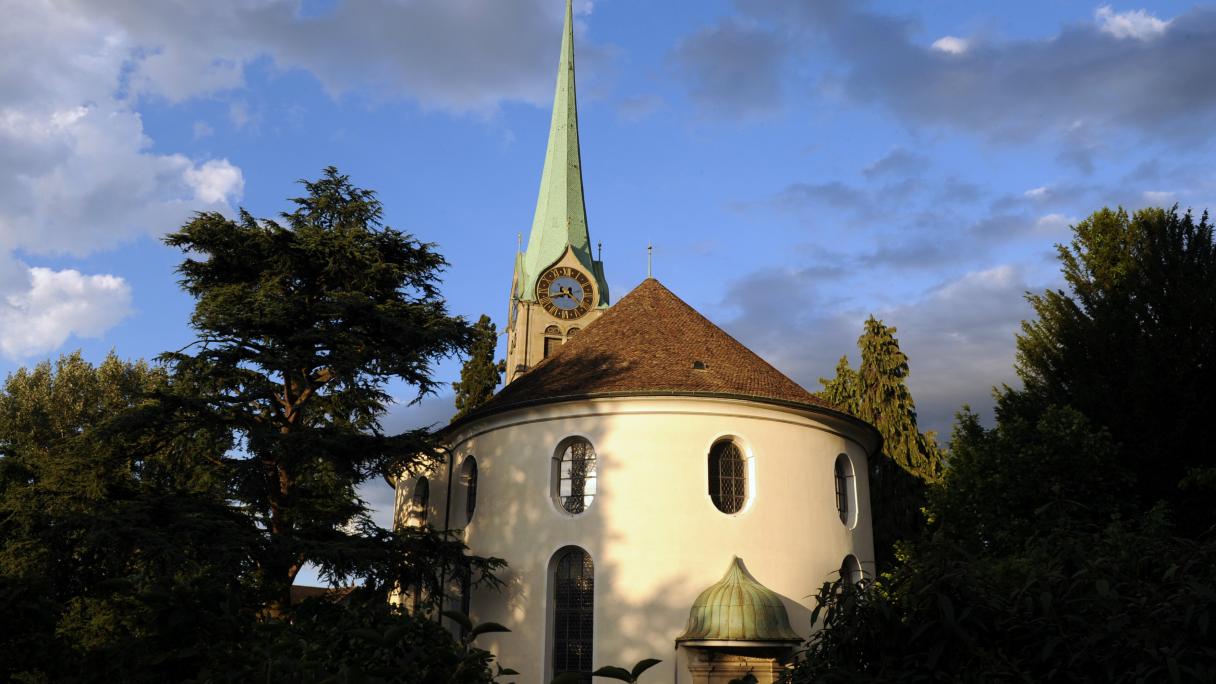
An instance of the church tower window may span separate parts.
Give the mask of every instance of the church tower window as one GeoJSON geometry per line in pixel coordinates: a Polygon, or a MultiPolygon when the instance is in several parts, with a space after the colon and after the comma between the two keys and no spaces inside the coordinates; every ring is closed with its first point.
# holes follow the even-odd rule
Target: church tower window
{"type": "Polygon", "coordinates": [[[747,499],[747,462],[742,450],[734,440],[725,439],[717,442],[711,447],[708,461],[709,475],[709,494],[715,506],[721,511],[730,515],[741,511],[747,499]]]}
{"type": "Polygon", "coordinates": [[[563,342],[561,330],[556,326],[549,326],[545,331],[544,342],[543,358],[548,358],[563,342]]]}
{"type": "Polygon", "coordinates": [[[590,442],[582,438],[573,438],[565,442],[559,447],[558,455],[555,459],[554,488],[554,500],[560,508],[569,514],[580,514],[589,507],[596,493],[596,453],[590,442]]]}
{"type": "Polygon", "coordinates": [[[835,461],[834,470],[835,494],[836,505],[841,522],[851,528],[856,523],[856,501],[854,481],[854,471],[850,458],[845,454],[840,454],[835,461]]]}
{"type": "Polygon", "coordinates": [[[551,663],[553,676],[568,672],[582,675],[581,681],[591,684],[594,608],[594,569],[591,556],[579,547],[568,547],[555,554],[552,575],[552,626],[551,663]]]}
{"type": "Polygon", "coordinates": [[[465,504],[466,524],[472,521],[477,505],[478,471],[476,459],[470,454],[464,461],[462,465],[461,482],[465,490],[465,504]]]}

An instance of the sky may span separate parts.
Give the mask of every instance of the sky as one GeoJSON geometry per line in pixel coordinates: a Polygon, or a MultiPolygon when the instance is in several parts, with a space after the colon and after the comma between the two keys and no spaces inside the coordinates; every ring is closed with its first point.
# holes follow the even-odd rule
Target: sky
{"type": "MultiPolygon", "coordinates": [[[[576,0],[576,50],[585,191],[591,239],[600,243],[614,301],[646,278],[646,246],[654,244],[654,275],[672,291],[798,382],[814,391],[844,353],[857,363],[856,339],[870,314],[897,328],[923,426],[947,434],[962,404],[987,412],[993,386],[1016,383],[1014,335],[1032,312],[1023,295],[1061,286],[1054,245],[1070,240],[1070,226],[1103,206],[1216,208],[1216,171],[1211,164],[1216,114],[1216,5],[1165,0],[1120,4],[1051,0],[1017,2],[836,0],[576,0]]],[[[86,357],[150,358],[191,343],[191,299],[176,286],[180,253],[160,241],[200,210],[274,217],[330,164],[379,194],[388,224],[434,244],[449,262],[442,289],[451,311],[474,320],[484,312],[504,324],[517,236],[530,228],[545,149],[565,4],[555,0],[0,0],[0,279],[0,375],[79,348],[86,357]]],[[[449,392],[407,407],[412,389],[397,385],[386,429],[445,422],[454,410],[449,392]]],[[[447,359],[434,368],[444,383],[459,378],[459,359],[447,359]]],[[[385,509],[386,493],[365,494],[385,509]]]]}

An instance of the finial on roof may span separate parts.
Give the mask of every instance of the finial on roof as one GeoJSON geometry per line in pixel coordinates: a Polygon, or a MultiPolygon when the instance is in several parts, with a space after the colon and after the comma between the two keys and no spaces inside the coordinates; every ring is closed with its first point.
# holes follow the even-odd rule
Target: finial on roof
{"type": "Polygon", "coordinates": [[[647,278],[653,278],[652,268],[653,246],[652,244],[648,242],[647,251],[647,278]]]}

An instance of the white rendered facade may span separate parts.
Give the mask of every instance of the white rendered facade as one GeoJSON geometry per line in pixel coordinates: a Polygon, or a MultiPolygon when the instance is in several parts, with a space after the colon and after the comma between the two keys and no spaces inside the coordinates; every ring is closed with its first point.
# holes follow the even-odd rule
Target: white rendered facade
{"type": "MultiPolygon", "coordinates": [[[[495,652],[503,665],[520,671],[519,683],[543,683],[552,678],[552,562],[558,550],[575,545],[589,553],[594,564],[594,666],[631,664],[648,656],[665,660],[647,681],[691,682],[683,657],[676,658],[675,640],[685,629],[691,606],[701,591],[717,580],[734,555],[744,559],[753,576],[781,596],[793,627],[802,637],[810,633],[809,617],[818,587],[837,576],[846,557],[856,557],[867,574],[873,573],[866,461],[876,445],[871,432],[831,412],[753,400],[686,396],[633,396],[562,402],[502,411],[462,425],[449,434],[450,462],[431,476],[428,519],[435,527],[462,528],[472,554],[507,559],[504,591],[474,590],[471,603],[472,620],[500,622],[513,631],[479,637],[479,645],[495,652]],[[570,437],[586,438],[596,452],[596,494],[584,512],[571,516],[553,498],[557,448],[570,437]],[[721,513],[709,496],[708,458],[711,446],[722,438],[735,439],[747,455],[747,501],[737,514],[721,513]],[[847,455],[856,476],[849,482],[852,510],[843,524],[837,507],[835,465],[840,453],[847,455]],[[467,458],[476,458],[478,475],[475,513],[466,523],[466,491],[459,475],[467,458]]],[[[408,498],[415,480],[401,480],[399,496],[408,498]]]]}

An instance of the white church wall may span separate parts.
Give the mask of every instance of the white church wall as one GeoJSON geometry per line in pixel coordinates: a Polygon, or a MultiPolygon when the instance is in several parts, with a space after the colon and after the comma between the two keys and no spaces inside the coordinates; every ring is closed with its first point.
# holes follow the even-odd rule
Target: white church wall
{"type": "MultiPolygon", "coordinates": [[[[502,622],[513,632],[483,636],[478,643],[500,655],[503,665],[520,671],[519,682],[547,682],[549,563],[556,552],[566,546],[579,546],[591,554],[595,567],[594,665],[629,665],[642,658],[657,656],[672,666],[674,639],[684,631],[690,606],[701,591],[719,579],[736,554],[759,581],[783,597],[794,630],[807,636],[814,592],[837,574],[846,555],[856,555],[866,572],[874,572],[865,452],[858,440],[865,438],[853,424],[817,413],[739,400],[674,397],[588,400],[547,405],[502,413],[471,423],[452,436],[453,472],[458,474],[464,457],[475,454],[479,472],[477,509],[464,534],[473,553],[504,558],[510,563],[504,592],[476,591],[472,605],[473,620],[502,622]],[[587,438],[597,455],[597,494],[590,506],[580,515],[567,514],[551,497],[552,460],[559,443],[573,435],[587,438]],[[713,443],[724,435],[737,439],[748,457],[750,497],[740,512],[729,516],[716,508],[708,493],[708,453],[713,443]],[[854,466],[858,512],[851,529],[841,522],[835,503],[834,463],[841,452],[848,455],[854,466]]],[[[431,523],[442,528],[448,489],[446,467],[431,477],[431,523]]],[[[459,481],[452,483],[451,527],[464,527],[463,495],[459,481]]]]}

